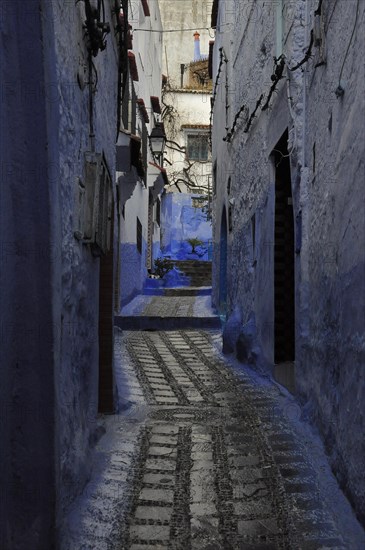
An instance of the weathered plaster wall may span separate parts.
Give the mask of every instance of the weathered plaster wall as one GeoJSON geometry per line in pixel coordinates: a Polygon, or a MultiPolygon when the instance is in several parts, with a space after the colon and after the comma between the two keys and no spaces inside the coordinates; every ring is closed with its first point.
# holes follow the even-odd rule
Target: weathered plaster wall
{"type": "Polygon", "coordinates": [[[364,104],[364,63],[365,43],[363,31],[365,7],[361,2],[338,2],[325,36],[326,66],[314,69],[315,59],[309,64],[308,79],[306,150],[306,162],[309,168],[307,233],[308,237],[308,270],[302,281],[308,291],[308,326],[297,374],[299,392],[309,400],[310,409],[324,436],[333,466],[338,473],[338,478],[357,509],[359,515],[365,523],[365,485],[362,473],[365,467],[365,445],[363,436],[365,424],[364,402],[365,398],[364,366],[365,362],[365,319],[364,315],[365,293],[365,210],[364,161],[365,157],[364,104]],[[343,63],[341,81],[344,91],[344,96],[337,99],[333,91],[337,88],[343,63]],[[345,61],[345,56],[355,22],[357,8],[357,22],[351,46],[345,61]]]}
{"type": "MultiPolygon", "coordinates": [[[[181,64],[185,65],[183,80],[183,87],[189,85],[189,70],[188,65],[194,60],[194,32],[196,28],[200,34],[200,51],[202,56],[207,58],[209,51],[209,42],[212,38],[207,30],[210,26],[210,15],[211,3],[205,0],[181,0],[177,2],[170,0],[160,0],[160,4],[163,27],[167,31],[181,29],[181,32],[165,32],[163,36],[163,72],[169,79],[163,93],[164,113],[164,122],[168,139],[176,143],[167,143],[165,155],[168,161],[166,167],[172,192],[204,192],[203,187],[207,188],[210,183],[211,171],[211,163],[209,158],[207,162],[193,161],[191,168],[188,164],[185,149],[181,152],[175,144],[185,148],[187,143],[187,130],[182,128],[182,125],[203,125],[200,131],[206,133],[208,142],[207,129],[209,122],[211,92],[209,87],[198,90],[199,85],[189,91],[185,88],[181,88],[181,64]],[[201,185],[203,189],[191,189],[183,184],[187,176],[183,169],[187,170],[192,182],[197,186],[201,185]],[[172,185],[176,181],[178,186],[172,185]]],[[[193,132],[199,132],[197,127],[193,132]]]]}
{"type": "MultiPolygon", "coordinates": [[[[165,155],[168,161],[166,168],[169,176],[170,184],[177,180],[179,189],[183,193],[189,192],[189,188],[184,185],[185,176],[184,169],[188,168],[186,151],[188,128],[193,128],[192,132],[201,132],[205,134],[207,142],[209,136],[208,131],[210,108],[210,94],[202,91],[176,91],[172,90],[164,93],[164,102],[168,105],[173,105],[174,109],[173,122],[165,121],[167,138],[176,143],[168,143],[166,149],[165,155]],[[180,151],[176,144],[184,149],[180,151]],[[201,129],[193,127],[201,125],[201,129]],[[186,125],[186,129],[181,127],[186,125]]],[[[198,186],[202,185],[202,192],[208,193],[204,189],[210,185],[211,171],[211,160],[209,155],[207,161],[202,162],[198,161],[192,161],[192,166],[189,170],[189,174],[193,183],[198,186]]],[[[171,191],[174,192],[178,191],[177,186],[171,186],[171,191]]]]}
{"type": "Polygon", "coordinates": [[[180,65],[193,62],[194,54],[194,40],[193,36],[195,28],[199,29],[201,46],[200,45],[201,54],[207,56],[209,52],[209,41],[211,38],[207,29],[210,25],[210,18],[211,2],[204,0],[180,0],[177,2],[174,0],[159,0],[163,27],[167,30],[172,29],[181,29],[180,32],[165,33],[164,38],[163,71],[169,78],[173,87],[180,87],[180,65]]]}
{"type": "Polygon", "coordinates": [[[146,258],[147,246],[148,191],[140,181],[136,186],[135,190],[131,198],[127,202],[125,208],[125,217],[121,219],[121,233],[122,237],[121,250],[120,278],[121,284],[121,307],[127,303],[138,294],[142,292],[144,282],[147,276],[146,258]],[[137,216],[142,224],[142,254],[137,249],[137,216]]]}
{"type": "Polygon", "coordinates": [[[257,2],[244,10],[239,9],[240,4],[221,0],[219,5],[218,27],[214,57],[215,74],[220,62],[219,47],[223,47],[227,62],[223,62],[214,109],[213,153],[216,177],[214,224],[213,302],[219,305],[219,291],[222,211],[231,208],[232,230],[228,235],[227,287],[228,291],[227,315],[237,315],[242,327],[253,319],[260,349],[258,364],[274,365],[274,211],[275,199],[274,170],[270,154],[287,127],[288,129],[296,247],[300,250],[295,257],[296,360],[295,373],[297,391],[324,437],[334,470],[360,516],[364,520],[364,482],[360,478],[365,454],[361,438],[364,428],[363,404],[365,387],[361,367],[364,363],[364,163],[364,136],[363,63],[364,41],[360,31],[365,9],[361,2],[322,3],[322,47],[314,46],[311,60],[296,71],[285,70],[267,111],[258,111],[249,129],[245,132],[247,122],[261,93],[266,95],[272,83],[273,55],[280,54],[280,34],[288,66],[292,67],[303,58],[310,42],[310,34],[318,2],[283,1],[283,13],[276,13],[278,3],[257,2]],[[223,140],[238,110],[244,104],[249,108],[248,116],[241,114],[230,142],[223,140]],[[335,97],[343,62],[343,97],[335,97]],[[253,215],[255,215],[255,244],[253,240],[253,215]],[[230,88],[227,102],[225,87],[227,81],[230,88]],[[350,47],[347,51],[356,19],[357,21],[350,47]],[[277,27],[279,14],[283,33],[277,27]],[[230,194],[226,188],[231,176],[230,194]],[[231,31],[223,32],[227,23],[231,31]]]}
{"type": "MultiPolygon", "coordinates": [[[[90,470],[89,452],[92,445],[98,401],[98,326],[99,259],[92,257],[90,249],[75,239],[74,232],[77,227],[77,177],[83,178],[83,153],[90,149],[88,91],[79,89],[76,78],[79,65],[86,63],[87,55],[83,36],[84,4],[71,5],[57,0],[53,2],[33,2],[26,6],[28,25],[20,32],[24,24],[24,6],[18,2],[1,5],[1,81],[8,83],[1,111],[1,165],[6,171],[1,186],[1,244],[10,243],[1,270],[2,327],[7,327],[1,347],[2,377],[1,390],[5,392],[7,410],[1,448],[4,452],[1,515],[2,548],[52,548],[67,505],[83,488],[90,470]]],[[[117,60],[115,38],[111,32],[106,51],[93,62],[100,78],[94,106],[96,150],[104,153],[110,172],[114,175],[114,150],[116,123],[117,60]]],[[[106,15],[113,28],[110,7],[107,3],[106,15]]]]}
{"type": "Polygon", "coordinates": [[[204,242],[203,248],[200,253],[206,252],[200,257],[195,259],[208,260],[208,244],[211,239],[211,224],[207,219],[207,213],[200,208],[194,208],[193,203],[194,197],[200,197],[200,195],[196,195],[184,193],[165,193],[162,198],[162,225],[163,229],[161,243],[161,247],[163,255],[170,255],[175,259],[183,259],[190,258],[191,247],[185,240],[196,237],[204,242]]]}
{"type": "MultiPolygon", "coordinates": [[[[142,293],[147,274],[148,213],[149,193],[153,189],[157,176],[160,172],[150,165],[150,162],[156,162],[152,155],[149,145],[147,143],[147,164],[145,168],[147,173],[147,186],[136,176],[132,196],[125,202],[124,217],[121,215],[120,228],[120,307],[126,304],[138,294],[142,293]],[[137,217],[142,225],[142,252],[137,251],[137,217]]],[[[150,98],[154,96],[161,97],[162,32],[162,26],[158,2],[149,2],[150,16],[145,18],[141,2],[132,2],[129,16],[132,27],[136,29],[145,29],[141,31],[136,30],[133,36],[133,51],[137,64],[139,80],[132,83],[137,97],[144,100],[149,118],[146,128],[149,136],[160,115],[153,113],[150,98]]],[[[160,232],[154,219],[151,229],[152,249],[152,259],[158,256],[160,232]]],[[[137,105],[136,110],[136,133],[142,137],[143,118],[137,105]]],[[[154,218],[157,210],[154,206],[154,218]]]]}
{"type": "MultiPolygon", "coordinates": [[[[60,116],[59,135],[59,148],[62,244],[61,249],[61,267],[56,284],[60,286],[62,295],[62,313],[56,324],[61,336],[60,351],[61,362],[56,374],[56,383],[58,403],[59,446],[58,455],[60,505],[59,512],[61,516],[73,495],[81,490],[88,477],[91,465],[90,452],[95,426],[94,421],[98,408],[98,371],[99,273],[100,259],[92,256],[89,247],[74,239],[74,231],[77,226],[77,177],[83,177],[84,152],[90,150],[91,144],[89,137],[89,95],[87,86],[83,91],[79,88],[76,78],[79,65],[87,62],[83,25],[85,19],[84,4],[79,3],[71,9],[69,4],[58,0],[53,6],[53,12],[55,36],[58,106],[60,116]]],[[[94,118],[95,150],[103,154],[114,183],[117,94],[117,54],[116,39],[112,31],[108,36],[106,50],[93,59],[98,78],[98,84],[94,99],[93,114],[94,118]]],[[[115,24],[110,5],[106,2],[106,16],[113,30],[115,24]]]]}
{"type": "Polygon", "coordinates": [[[138,98],[144,99],[149,117],[152,123],[153,114],[150,103],[150,96],[161,96],[161,75],[162,53],[162,31],[162,25],[159,4],[159,2],[155,1],[149,2],[150,16],[146,17],[143,12],[141,0],[132,0],[129,15],[129,21],[133,28],[133,51],[135,55],[139,77],[139,81],[134,83],[135,88],[138,98]],[[144,29],[139,31],[136,29],[144,29]]]}

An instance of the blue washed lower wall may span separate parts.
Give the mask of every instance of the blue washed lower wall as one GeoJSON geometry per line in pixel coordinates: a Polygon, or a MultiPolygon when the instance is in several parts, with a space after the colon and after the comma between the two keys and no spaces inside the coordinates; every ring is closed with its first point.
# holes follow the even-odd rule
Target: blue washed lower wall
{"type": "Polygon", "coordinates": [[[142,254],[138,252],[137,248],[135,243],[122,243],[120,248],[121,252],[120,263],[120,292],[121,308],[128,303],[137,295],[142,293],[145,281],[147,277],[146,258],[146,253],[147,245],[145,239],[142,242],[142,254]]]}

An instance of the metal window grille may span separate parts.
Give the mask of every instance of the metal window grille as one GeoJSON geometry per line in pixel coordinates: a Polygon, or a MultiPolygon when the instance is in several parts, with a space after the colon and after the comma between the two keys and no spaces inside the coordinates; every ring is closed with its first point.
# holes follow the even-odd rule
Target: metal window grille
{"type": "Polygon", "coordinates": [[[161,223],[161,203],[159,199],[157,199],[156,204],[156,223],[157,223],[159,227],[161,223]]]}
{"type": "Polygon", "coordinates": [[[137,245],[137,249],[140,254],[142,254],[142,225],[138,217],[137,216],[136,229],[136,235],[137,245]]]}
{"type": "Polygon", "coordinates": [[[188,134],[187,139],[187,156],[189,160],[206,161],[208,160],[209,149],[208,146],[208,134],[188,134]]]}

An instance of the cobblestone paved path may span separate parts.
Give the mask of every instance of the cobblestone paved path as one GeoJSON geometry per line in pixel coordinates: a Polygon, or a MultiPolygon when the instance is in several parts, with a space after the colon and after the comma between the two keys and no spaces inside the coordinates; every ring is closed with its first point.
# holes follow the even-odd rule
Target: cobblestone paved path
{"type": "Polygon", "coordinates": [[[160,332],[150,331],[124,333],[126,348],[149,410],[147,419],[139,433],[133,468],[130,474],[126,509],[121,527],[122,534],[117,547],[124,550],[169,549],[265,549],[286,548],[290,549],[349,548],[339,532],[333,512],[326,506],[318,474],[307,457],[305,443],[294,436],[282,410],[278,412],[274,394],[253,384],[248,375],[236,376],[218,352],[213,342],[218,332],[185,330],[160,332]]]}

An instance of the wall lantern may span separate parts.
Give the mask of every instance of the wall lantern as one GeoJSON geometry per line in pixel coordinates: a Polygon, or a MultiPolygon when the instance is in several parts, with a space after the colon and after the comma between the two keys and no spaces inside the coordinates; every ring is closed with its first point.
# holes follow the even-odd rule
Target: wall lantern
{"type": "Polygon", "coordinates": [[[150,142],[150,146],[152,151],[153,156],[157,157],[160,159],[164,152],[166,141],[166,136],[163,128],[161,124],[157,124],[153,129],[149,137],[150,142]]]}

